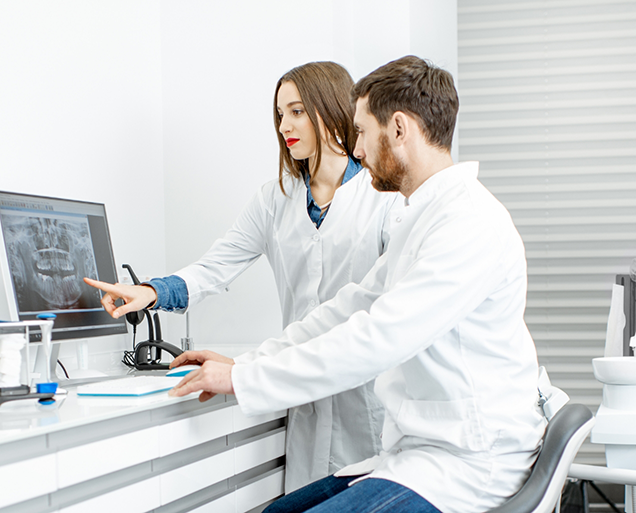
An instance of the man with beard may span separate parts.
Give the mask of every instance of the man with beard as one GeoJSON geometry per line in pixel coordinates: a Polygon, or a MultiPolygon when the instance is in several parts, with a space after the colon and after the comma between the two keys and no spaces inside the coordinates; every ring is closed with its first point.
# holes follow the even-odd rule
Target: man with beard
{"type": "Polygon", "coordinates": [[[491,510],[521,487],[535,458],[545,423],[537,408],[538,371],[535,347],[523,320],[527,280],[524,247],[507,211],[477,180],[477,163],[453,164],[449,153],[459,103],[451,75],[414,56],[392,61],[356,83],[352,95],[356,105],[355,123],[359,134],[354,154],[370,169],[375,189],[400,191],[405,197],[404,207],[393,215],[389,248],[359,285],[350,284],[304,319],[287,327],[281,338],[265,341],[259,348],[236,359],[234,364],[211,352],[189,352],[176,359],[174,366],[191,361],[203,362],[202,368],[189,374],[170,394],[179,396],[201,390],[201,401],[217,393],[234,393],[245,415],[262,414],[302,404],[358,386],[376,377],[375,392],[386,409],[380,455],[345,468],[280,499],[268,508],[267,512],[422,512],[467,513],[491,510]]]}

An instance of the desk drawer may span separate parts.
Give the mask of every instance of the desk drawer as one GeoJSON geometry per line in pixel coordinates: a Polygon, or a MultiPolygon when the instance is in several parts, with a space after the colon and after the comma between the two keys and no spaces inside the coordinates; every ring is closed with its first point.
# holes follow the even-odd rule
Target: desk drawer
{"type": "Polygon", "coordinates": [[[222,497],[197,508],[192,510],[191,513],[236,513],[236,494],[233,492],[222,497]]]}
{"type": "Polygon", "coordinates": [[[62,488],[157,458],[159,454],[159,427],[153,427],[83,445],[75,448],[63,450],[57,453],[58,487],[62,488]]]}
{"type": "Polygon", "coordinates": [[[235,469],[237,474],[284,455],[285,453],[285,439],[286,435],[285,428],[280,428],[271,434],[263,436],[256,440],[235,447],[234,451],[235,457],[235,469]]]}
{"type": "Polygon", "coordinates": [[[51,454],[6,465],[0,466],[0,507],[3,507],[56,491],[55,464],[55,455],[51,454]]]}
{"type": "Polygon", "coordinates": [[[248,417],[243,414],[239,406],[236,405],[232,407],[234,431],[236,432],[274,420],[283,417],[287,416],[287,410],[284,410],[276,412],[248,417]]]}
{"type": "Polygon", "coordinates": [[[238,513],[246,512],[266,502],[282,495],[284,487],[284,469],[273,474],[236,491],[236,507],[238,513]]]}
{"type": "Polygon", "coordinates": [[[161,495],[161,501],[164,505],[209,486],[234,475],[234,457],[233,450],[227,450],[227,451],[179,468],[160,475],[161,495]]]}
{"type": "Polygon", "coordinates": [[[112,513],[115,511],[118,513],[142,513],[160,507],[160,496],[159,477],[154,477],[114,491],[99,496],[63,509],[59,509],[59,513],[112,513]]]}
{"type": "Polygon", "coordinates": [[[232,433],[233,427],[232,408],[226,407],[208,413],[188,418],[182,420],[159,426],[161,443],[160,452],[160,456],[165,456],[232,433]]]}

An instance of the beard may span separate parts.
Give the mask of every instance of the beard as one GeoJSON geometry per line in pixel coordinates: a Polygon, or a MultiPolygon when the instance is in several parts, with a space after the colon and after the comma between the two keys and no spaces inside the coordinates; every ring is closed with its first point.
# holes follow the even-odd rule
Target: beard
{"type": "Polygon", "coordinates": [[[364,167],[368,169],[372,177],[372,186],[377,190],[383,192],[393,192],[400,191],[407,175],[407,168],[404,163],[399,160],[390,147],[388,136],[383,132],[378,141],[378,151],[376,159],[372,166],[364,158],[361,162],[364,167]]]}

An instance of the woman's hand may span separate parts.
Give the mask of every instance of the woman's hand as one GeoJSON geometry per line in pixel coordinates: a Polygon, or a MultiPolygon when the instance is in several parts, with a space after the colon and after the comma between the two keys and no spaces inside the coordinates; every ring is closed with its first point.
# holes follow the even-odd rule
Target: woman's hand
{"type": "Polygon", "coordinates": [[[168,392],[168,395],[175,397],[181,397],[191,393],[201,391],[198,401],[203,402],[212,398],[217,394],[234,394],[231,378],[231,374],[232,364],[218,362],[211,360],[207,360],[202,364],[201,369],[192,371],[185,376],[180,383],[168,392]]]}
{"type": "Polygon", "coordinates": [[[234,360],[214,352],[207,350],[200,351],[187,351],[178,356],[171,362],[170,367],[171,369],[183,365],[198,364],[202,364],[208,361],[212,361],[232,365],[234,364],[234,360]]]}
{"type": "Polygon", "coordinates": [[[156,291],[151,287],[144,285],[137,285],[111,284],[87,278],[83,278],[85,283],[106,292],[102,298],[101,302],[107,312],[114,318],[118,318],[130,312],[141,310],[155,303],[157,299],[156,291]],[[119,307],[114,302],[121,298],[125,304],[119,307]]]}

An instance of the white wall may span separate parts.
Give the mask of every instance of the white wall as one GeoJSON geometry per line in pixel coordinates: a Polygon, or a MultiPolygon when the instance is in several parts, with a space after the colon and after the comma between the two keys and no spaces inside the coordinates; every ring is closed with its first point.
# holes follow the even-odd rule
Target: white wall
{"type": "MultiPolygon", "coordinates": [[[[247,0],[233,2],[160,0],[0,0],[0,189],[105,202],[117,264],[131,263],[140,276],[165,275],[195,260],[227,229],[259,185],[277,176],[277,146],[272,124],[273,89],[278,78],[288,69],[311,60],[334,60],[346,65],[355,80],[388,61],[412,52],[456,70],[456,0],[306,0],[302,2],[247,0]]],[[[281,330],[280,311],[271,273],[264,258],[237,280],[228,294],[208,299],[191,311],[192,332],[196,346],[211,346],[232,354],[281,330]]],[[[92,358],[105,348],[114,367],[126,341],[122,338],[90,343],[92,358]]],[[[176,344],[184,333],[183,316],[163,315],[168,340],[176,344]]],[[[74,345],[70,344],[63,351],[64,362],[74,364],[74,345]]]]}
{"type": "MultiPolygon", "coordinates": [[[[444,61],[454,73],[457,68],[456,1],[392,0],[308,0],[291,4],[285,0],[225,2],[162,0],[162,33],[164,128],[164,159],[166,187],[166,251],[168,272],[172,272],[194,261],[206,251],[214,239],[224,234],[245,204],[261,184],[278,176],[278,150],[272,120],[273,91],[278,78],[292,67],[314,60],[333,60],[342,63],[357,80],[384,63],[410,53],[444,61]]],[[[280,308],[271,272],[264,258],[231,285],[230,292],[210,298],[191,309],[191,333],[197,347],[208,346],[231,356],[281,330],[280,308]]],[[[185,331],[183,318],[171,315],[169,333],[172,341],[178,341],[185,331]]]]}
{"type": "MultiPolygon", "coordinates": [[[[3,0],[0,4],[0,189],[105,203],[118,269],[124,262],[140,268],[140,274],[162,274],[165,269],[164,194],[162,145],[160,23],[160,4],[151,0],[114,0],[104,1],[70,0],[54,2],[47,0],[3,0]]],[[[90,342],[92,366],[114,368],[126,343],[126,337],[102,337],[90,342]]],[[[75,367],[75,343],[64,344],[61,358],[69,368],[75,367]]]]}
{"type": "MultiPolygon", "coordinates": [[[[174,0],[163,0],[162,5],[162,41],[164,96],[164,155],[166,194],[166,228],[168,273],[194,261],[207,250],[215,238],[223,235],[259,185],[277,176],[278,147],[272,125],[273,91],[278,78],[291,67],[310,60],[331,59],[333,54],[332,29],[333,23],[332,2],[295,2],[293,10],[287,1],[213,2],[202,0],[185,3],[174,0]]],[[[266,261],[262,259],[235,282],[230,293],[208,299],[191,311],[191,327],[196,346],[213,344],[225,352],[241,351],[236,345],[255,343],[281,330],[280,310],[272,276],[266,261]],[[236,347],[221,348],[226,343],[236,347]]],[[[183,335],[183,327],[173,322],[168,334],[173,341],[183,335]]]]}

